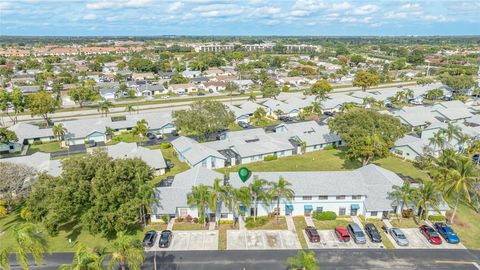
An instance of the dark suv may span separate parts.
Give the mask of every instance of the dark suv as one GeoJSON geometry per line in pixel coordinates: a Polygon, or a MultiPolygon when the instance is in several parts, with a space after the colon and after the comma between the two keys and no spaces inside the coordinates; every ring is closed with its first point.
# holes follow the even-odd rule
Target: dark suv
{"type": "Polygon", "coordinates": [[[320,242],[320,234],[319,236],[318,232],[315,227],[309,226],[308,225],[305,229],[305,231],[311,243],[312,242],[320,242]]]}
{"type": "Polygon", "coordinates": [[[153,231],[148,231],[145,235],[143,241],[143,245],[146,247],[152,247],[154,244],[157,233],[158,232],[151,230],[153,231]]]}
{"type": "Polygon", "coordinates": [[[373,223],[366,223],[364,227],[366,233],[372,242],[378,243],[382,242],[382,239],[380,233],[373,223]]]}

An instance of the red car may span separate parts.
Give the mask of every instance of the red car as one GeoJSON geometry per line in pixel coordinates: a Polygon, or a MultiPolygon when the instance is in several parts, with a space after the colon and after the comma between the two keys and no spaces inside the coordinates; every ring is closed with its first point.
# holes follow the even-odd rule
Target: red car
{"type": "Polygon", "coordinates": [[[339,226],[335,228],[335,233],[340,242],[349,242],[350,240],[350,236],[347,230],[344,228],[340,226],[339,226]]]}
{"type": "Polygon", "coordinates": [[[320,234],[319,236],[318,232],[315,227],[309,226],[308,225],[305,229],[305,231],[311,243],[312,242],[320,242],[320,234]]]}
{"type": "Polygon", "coordinates": [[[419,227],[420,231],[427,239],[430,243],[435,245],[439,245],[443,242],[442,241],[438,233],[431,227],[426,225],[423,225],[419,227]]]}

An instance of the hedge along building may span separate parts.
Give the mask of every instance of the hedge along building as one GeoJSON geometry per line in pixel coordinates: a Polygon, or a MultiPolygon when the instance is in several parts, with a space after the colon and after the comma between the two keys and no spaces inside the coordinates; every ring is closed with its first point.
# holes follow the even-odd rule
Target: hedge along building
{"type": "MultiPolygon", "coordinates": [[[[373,164],[351,171],[322,171],[300,172],[254,172],[248,180],[243,182],[237,173],[231,173],[225,183],[236,188],[250,185],[255,177],[272,182],[278,182],[281,176],[291,184],[290,188],[294,191],[294,197],[291,201],[280,197],[280,208],[276,211],[276,200],[267,203],[258,201],[257,216],[265,216],[273,212],[278,212],[282,215],[290,215],[297,216],[310,215],[314,211],[322,212],[331,211],[339,215],[349,215],[353,216],[361,214],[368,218],[381,218],[393,214],[401,212],[400,204],[389,196],[393,185],[402,185],[404,180],[394,173],[373,164]]],[[[198,210],[187,205],[187,194],[191,191],[191,187],[201,184],[212,185],[215,178],[224,177],[219,173],[198,167],[177,175],[173,179],[166,187],[159,187],[155,189],[155,194],[158,201],[157,205],[152,205],[152,221],[158,221],[162,215],[186,217],[184,216],[198,217],[198,210]]],[[[230,219],[234,217],[233,212],[223,206],[217,211],[207,211],[210,218],[223,219],[230,219]]],[[[250,205],[243,205],[239,208],[248,216],[254,215],[253,201],[250,205]]],[[[434,210],[429,210],[430,215],[444,215],[449,207],[443,202],[440,206],[440,214],[434,210]]]]}

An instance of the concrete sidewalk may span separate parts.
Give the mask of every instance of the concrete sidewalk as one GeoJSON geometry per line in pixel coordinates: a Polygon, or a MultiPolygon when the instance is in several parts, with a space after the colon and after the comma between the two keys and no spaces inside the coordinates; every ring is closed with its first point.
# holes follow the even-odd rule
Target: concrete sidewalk
{"type": "Polygon", "coordinates": [[[307,226],[310,226],[315,227],[315,225],[311,216],[306,216],[304,217],[306,222],[307,226]]]}
{"type": "Polygon", "coordinates": [[[296,232],[296,229],[294,224],[293,217],[290,215],[288,215],[285,217],[288,230],[291,231],[296,232]]]}

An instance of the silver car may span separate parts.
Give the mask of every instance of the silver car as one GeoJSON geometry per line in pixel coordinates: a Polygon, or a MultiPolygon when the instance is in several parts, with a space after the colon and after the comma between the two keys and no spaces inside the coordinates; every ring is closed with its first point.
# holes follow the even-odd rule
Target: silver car
{"type": "Polygon", "coordinates": [[[394,239],[399,246],[408,246],[409,244],[409,242],[406,237],[404,233],[398,228],[393,228],[389,229],[389,231],[390,234],[394,239]]]}
{"type": "Polygon", "coordinates": [[[364,233],[360,226],[355,223],[351,223],[347,225],[347,230],[353,239],[355,243],[360,244],[365,244],[366,242],[366,238],[364,233]]]}

